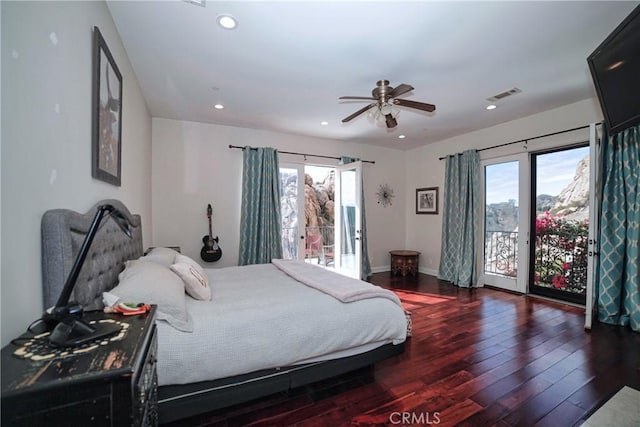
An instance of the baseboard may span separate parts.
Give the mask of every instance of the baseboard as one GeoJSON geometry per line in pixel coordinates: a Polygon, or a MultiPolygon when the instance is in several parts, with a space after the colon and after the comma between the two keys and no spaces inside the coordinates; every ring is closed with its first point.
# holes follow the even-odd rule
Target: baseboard
{"type": "Polygon", "coordinates": [[[419,272],[425,274],[438,277],[437,276],[438,274],[438,270],[423,267],[419,267],[419,272]]]}
{"type": "Polygon", "coordinates": [[[373,267],[371,268],[371,272],[374,273],[388,272],[391,270],[390,265],[385,265],[387,266],[383,266],[373,267]]]}

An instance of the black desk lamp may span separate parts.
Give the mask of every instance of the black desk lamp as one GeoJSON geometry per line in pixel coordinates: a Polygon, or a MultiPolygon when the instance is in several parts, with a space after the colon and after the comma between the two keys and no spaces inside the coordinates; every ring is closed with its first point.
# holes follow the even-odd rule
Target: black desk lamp
{"type": "Polygon", "coordinates": [[[89,341],[114,334],[120,331],[122,327],[112,323],[100,323],[90,324],[82,320],[83,310],[81,306],[68,302],[94,238],[98,231],[105,212],[110,215],[128,237],[132,239],[131,224],[120,211],[110,204],[105,204],[99,206],[77,256],[57,302],[51,312],[45,312],[42,319],[50,332],[49,341],[52,345],[61,347],[72,346],[77,346],[89,341]]]}

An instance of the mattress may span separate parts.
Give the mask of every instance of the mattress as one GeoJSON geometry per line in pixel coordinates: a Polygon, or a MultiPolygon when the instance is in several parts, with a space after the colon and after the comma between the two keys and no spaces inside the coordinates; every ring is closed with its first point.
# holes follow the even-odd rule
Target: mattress
{"type": "Polygon", "coordinates": [[[406,339],[406,319],[402,308],[389,299],[372,298],[346,303],[297,281],[270,264],[204,270],[208,276],[212,292],[212,301],[200,301],[187,297],[187,307],[193,320],[193,333],[180,332],[164,322],[158,322],[158,385],[184,384],[227,377],[262,370],[343,357],[364,352],[388,343],[399,344],[406,339]]]}

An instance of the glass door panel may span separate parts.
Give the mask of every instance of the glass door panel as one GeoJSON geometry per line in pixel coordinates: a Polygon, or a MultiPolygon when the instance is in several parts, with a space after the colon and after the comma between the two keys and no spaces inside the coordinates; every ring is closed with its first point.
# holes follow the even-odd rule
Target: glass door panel
{"type": "Polygon", "coordinates": [[[334,268],[334,216],[335,168],[324,166],[310,166],[291,164],[283,164],[280,168],[281,216],[283,259],[299,259],[328,268],[334,268]]]}
{"type": "Polygon", "coordinates": [[[526,202],[526,187],[527,160],[525,155],[483,162],[483,198],[484,202],[483,229],[484,242],[483,259],[483,280],[484,284],[522,293],[526,291],[525,281],[526,255],[526,243],[527,233],[522,231],[527,229],[526,202]]]}
{"type": "Polygon", "coordinates": [[[532,234],[530,292],[537,294],[585,305],[587,283],[589,215],[589,173],[590,166],[589,147],[585,146],[532,155],[532,192],[535,196],[536,208],[532,226],[532,234]]]}
{"type": "Polygon", "coordinates": [[[304,219],[305,223],[304,236],[306,242],[304,259],[308,262],[320,265],[326,268],[334,268],[334,251],[335,197],[335,168],[327,166],[315,166],[307,165],[304,169],[304,219]]]}
{"type": "Polygon", "coordinates": [[[304,173],[301,165],[282,165],[280,169],[281,218],[283,259],[301,259],[304,255],[305,251],[304,238],[304,205],[300,204],[305,200],[298,195],[304,194],[304,189],[301,193],[300,189],[304,184],[304,173]]]}
{"type": "Polygon", "coordinates": [[[361,278],[361,241],[360,237],[361,229],[361,162],[356,162],[337,167],[336,172],[336,198],[335,263],[337,272],[356,278],[361,278]]]}

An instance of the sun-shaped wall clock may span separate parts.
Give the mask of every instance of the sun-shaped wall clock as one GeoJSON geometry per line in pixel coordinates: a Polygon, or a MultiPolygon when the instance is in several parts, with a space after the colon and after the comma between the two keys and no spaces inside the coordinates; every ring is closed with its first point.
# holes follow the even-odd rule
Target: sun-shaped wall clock
{"type": "Polygon", "coordinates": [[[392,200],[394,196],[393,190],[390,186],[386,184],[379,185],[376,195],[378,200],[378,204],[382,204],[384,208],[385,207],[392,205],[392,200]]]}

